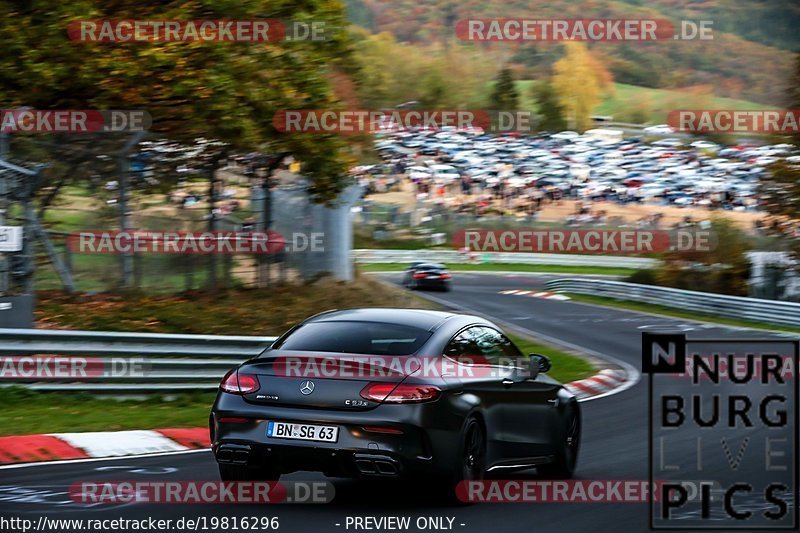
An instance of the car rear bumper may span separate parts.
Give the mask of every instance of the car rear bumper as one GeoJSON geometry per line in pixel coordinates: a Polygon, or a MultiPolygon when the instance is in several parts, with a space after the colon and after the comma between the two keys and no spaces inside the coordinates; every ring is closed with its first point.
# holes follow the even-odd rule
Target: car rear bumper
{"type": "Polygon", "coordinates": [[[214,446],[215,459],[221,464],[247,465],[253,467],[271,467],[285,473],[303,470],[323,472],[327,475],[337,477],[368,478],[382,477],[403,478],[411,478],[423,475],[435,475],[440,473],[430,458],[412,457],[400,453],[365,449],[344,449],[336,448],[283,445],[276,446],[252,442],[247,443],[222,441],[214,446]]]}
{"type": "Polygon", "coordinates": [[[212,450],[219,463],[255,466],[268,466],[286,473],[299,470],[321,471],[329,475],[351,477],[415,477],[419,475],[442,475],[451,472],[457,463],[458,446],[463,420],[451,410],[436,407],[439,402],[411,405],[382,405],[367,411],[319,410],[253,405],[238,396],[221,394],[215,404],[211,419],[212,450]],[[267,421],[277,421],[337,426],[339,430],[337,442],[333,443],[266,437],[267,421]],[[225,418],[240,418],[246,421],[226,422],[225,418]]]}
{"type": "Polygon", "coordinates": [[[418,279],[414,280],[416,288],[425,289],[445,289],[449,288],[450,284],[450,279],[427,278],[429,279],[418,279]]]}

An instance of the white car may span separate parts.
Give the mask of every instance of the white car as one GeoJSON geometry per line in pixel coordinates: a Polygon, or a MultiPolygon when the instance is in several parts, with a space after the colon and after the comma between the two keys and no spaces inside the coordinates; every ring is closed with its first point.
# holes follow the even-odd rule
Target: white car
{"type": "Polygon", "coordinates": [[[778,161],[778,158],[769,156],[763,156],[756,158],[755,163],[756,164],[760,166],[766,166],[774,163],[778,161]]]}
{"type": "Polygon", "coordinates": [[[581,136],[580,134],[574,131],[564,131],[551,135],[551,138],[561,140],[573,140],[581,136]]]}
{"type": "Polygon", "coordinates": [[[661,124],[659,125],[649,126],[644,128],[643,131],[644,133],[658,135],[668,135],[673,134],[676,130],[670,126],[666,124],[661,124]]]}
{"type": "Polygon", "coordinates": [[[460,174],[458,169],[450,165],[435,164],[430,166],[430,168],[433,172],[434,178],[438,179],[442,179],[446,181],[451,181],[455,179],[459,178],[460,174]]]}
{"type": "Polygon", "coordinates": [[[414,179],[427,179],[431,177],[432,173],[430,169],[426,167],[420,166],[412,166],[407,169],[408,174],[409,178],[414,179]]]}
{"type": "Polygon", "coordinates": [[[721,147],[715,143],[709,141],[701,140],[691,142],[690,146],[700,149],[717,150],[721,147]]]}
{"type": "Polygon", "coordinates": [[[662,146],[675,148],[678,147],[683,146],[684,142],[679,139],[675,138],[668,138],[666,139],[662,139],[658,141],[651,143],[655,146],[662,146]]]}

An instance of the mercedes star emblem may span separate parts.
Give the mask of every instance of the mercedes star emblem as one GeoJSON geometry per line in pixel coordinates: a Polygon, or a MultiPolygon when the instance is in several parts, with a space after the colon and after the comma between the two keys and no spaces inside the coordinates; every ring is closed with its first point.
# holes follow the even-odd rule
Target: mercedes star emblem
{"type": "Polygon", "coordinates": [[[315,387],[315,383],[309,380],[306,380],[300,384],[300,390],[303,395],[308,395],[310,394],[314,391],[315,387]]]}

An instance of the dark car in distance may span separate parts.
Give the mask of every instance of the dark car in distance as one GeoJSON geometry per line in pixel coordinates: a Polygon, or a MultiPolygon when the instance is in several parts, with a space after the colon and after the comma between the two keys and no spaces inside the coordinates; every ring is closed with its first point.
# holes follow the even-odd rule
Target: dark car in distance
{"type": "Polygon", "coordinates": [[[449,291],[452,277],[443,264],[418,261],[411,264],[405,270],[402,284],[411,290],[428,289],[434,289],[444,291],[449,291]]]}
{"type": "Polygon", "coordinates": [[[224,377],[210,415],[211,446],[223,480],[273,480],[292,471],[318,471],[330,476],[360,478],[424,478],[451,488],[460,481],[482,479],[486,472],[505,472],[537,468],[544,475],[569,478],[575,469],[579,449],[581,417],[577,398],[545,372],[551,367],[548,357],[535,354],[525,356],[494,323],[479,317],[440,311],[401,309],[356,309],[323,312],[293,327],[258,356],[241,364],[224,377]]]}

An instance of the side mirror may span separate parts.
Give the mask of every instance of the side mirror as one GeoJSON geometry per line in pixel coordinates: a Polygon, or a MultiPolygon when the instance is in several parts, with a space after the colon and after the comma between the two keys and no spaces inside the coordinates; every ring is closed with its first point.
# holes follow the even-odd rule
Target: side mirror
{"type": "Polygon", "coordinates": [[[550,358],[545,355],[533,353],[529,355],[530,359],[530,365],[532,372],[534,378],[539,373],[547,373],[551,368],[551,362],[550,358]]]}

